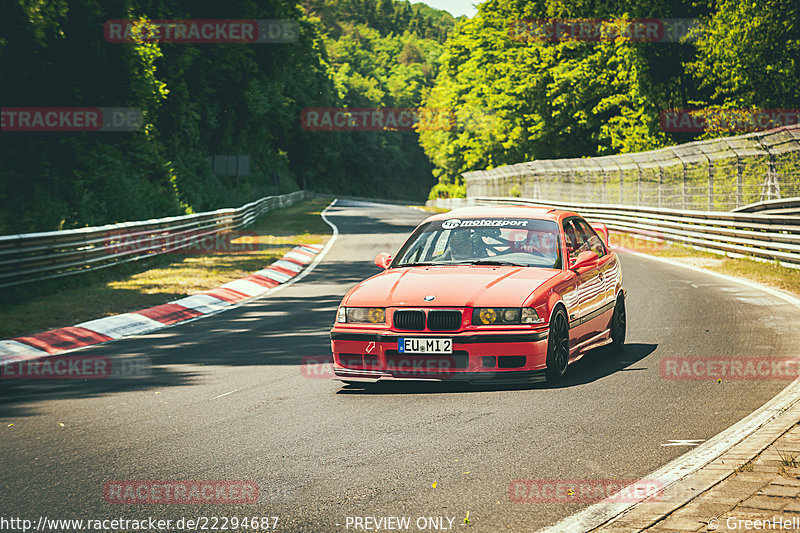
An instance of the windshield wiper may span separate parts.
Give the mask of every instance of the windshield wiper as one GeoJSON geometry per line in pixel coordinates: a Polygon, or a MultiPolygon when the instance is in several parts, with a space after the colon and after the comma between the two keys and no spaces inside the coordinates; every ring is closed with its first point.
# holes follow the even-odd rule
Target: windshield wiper
{"type": "Polygon", "coordinates": [[[452,264],[459,264],[482,265],[510,266],[516,266],[520,267],[525,266],[517,263],[507,261],[491,260],[472,260],[468,261],[460,261],[456,263],[449,263],[452,264]]]}
{"type": "Polygon", "coordinates": [[[395,266],[399,267],[420,266],[434,266],[445,265],[449,263],[431,262],[410,262],[408,263],[403,263],[395,266]]]}
{"type": "Polygon", "coordinates": [[[520,264],[506,261],[488,260],[464,260],[466,261],[444,262],[415,262],[399,264],[394,266],[400,267],[423,266],[441,266],[464,265],[483,265],[506,266],[514,266],[523,267],[528,265],[520,264]]]}

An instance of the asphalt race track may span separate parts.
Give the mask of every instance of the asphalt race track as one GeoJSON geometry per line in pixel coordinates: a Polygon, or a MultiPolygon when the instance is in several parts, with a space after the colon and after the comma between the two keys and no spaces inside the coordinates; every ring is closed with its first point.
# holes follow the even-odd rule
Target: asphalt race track
{"type": "Polygon", "coordinates": [[[303,371],[304,357],[330,355],[329,331],[341,296],[356,282],[379,271],[371,261],[379,251],[395,252],[410,230],[428,215],[407,207],[340,201],[327,214],[342,232],[326,257],[308,277],[268,297],[211,317],[150,334],[84,350],[81,354],[149,358],[154,366],[151,379],[76,381],[0,381],[0,449],[2,453],[0,517],[79,519],[279,516],[277,531],[347,531],[347,517],[410,516],[412,532],[419,517],[450,517],[455,531],[530,531],[555,523],[589,504],[517,503],[509,497],[509,484],[519,479],[639,479],[691,449],[691,445],[661,446],[675,440],[707,440],[761,406],[786,386],[789,380],[707,381],[662,379],[659,360],[676,356],[795,356],[800,346],[798,309],[769,295],[707,275],[626,254],[621,254],[628,297],[628,340],[624,352],[597,351],[572,367],[564,384],[489,387],[423,383],[354,388],[303,371]],[[251,505],[134,505],[106,503],[102,487],[110,480],[252,480],[259,485],[259,502],[251,505]],[[468,511],[471,524],[460,527],[468,511]]]}

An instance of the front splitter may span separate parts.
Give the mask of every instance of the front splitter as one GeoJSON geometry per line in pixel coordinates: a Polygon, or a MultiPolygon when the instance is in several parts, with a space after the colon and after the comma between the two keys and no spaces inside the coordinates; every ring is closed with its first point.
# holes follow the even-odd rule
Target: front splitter
{"type": "Polygon", "coordinates": [[[395,382],[409,382],[413,381],[424,382],[460,382],[493,384],[508,383],[532,383],[545,381],[544,370],[526,371],[480,372],[467,372],[449,373],[445,375],[407,375],[403,373],[394,373],[382,371],[358,370],[338,369],[334,370],[334,379],[346,382],[359,383],[395,382]]]}

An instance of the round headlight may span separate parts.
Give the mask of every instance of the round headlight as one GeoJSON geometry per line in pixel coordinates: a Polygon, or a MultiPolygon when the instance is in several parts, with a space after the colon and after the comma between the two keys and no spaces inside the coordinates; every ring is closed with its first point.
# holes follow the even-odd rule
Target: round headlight
{"type": "Polygon", "coordinates": [[[370,308],[368,311],[368,321],[372,323],[380,323],[385,322],[385,310],[381,308],[370,308]]]}
{"type": "Polygon", "coordinates": [[[493,324],[497,319],[497,314],[495,310],[490,308],[481,309],[479,316],[482,323],[485,324],[493,324]]]}
{"type": "Polygon", "coordinates": [[[376,324],[385,322],[385,308],[360,308],[348,307],[345,312],[346,318],[346,322],[351,323],[372,323],[376,324]]]}
{"type": "Polygon", "coordinates": [[[515,309],[506,309],[503,313],[503,320],[508,323],[512,323],[517,321],[519,310],[515,309]]]}

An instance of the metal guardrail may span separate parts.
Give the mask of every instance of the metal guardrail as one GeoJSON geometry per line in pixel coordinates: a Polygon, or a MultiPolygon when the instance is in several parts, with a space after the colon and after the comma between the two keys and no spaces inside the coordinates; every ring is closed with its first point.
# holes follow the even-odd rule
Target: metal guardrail
{"type": "Polygon", "coordinates": [[[288,206],[313,196],[310,191],[297,191],[286,195],[266,197],[240,207],[223,209],[195,214],[60,231],[0,236],[0,288],[88,272],[177,250],[194,245],[199,239],[245,227],[265,212],[277,208],[288,206]],[[167,251],[164,245],[170,243],[167,251]]]}
{"type": "Polygon", "coordinates": [[[509,197],[475,197],[456,202],[452,198],[446,205],[435,200],[429,201],[429,205],[447,208],[452,208],[469,205],[536,205],[576,211],[590,221],[604,223],[611,229],[684,244],[703,249],[727,253],[736,256],[750,256],[764,260],[776,260],[787,266],[800,267],[800,216],[768,214],[686,210],[618,205],[586,204],[543,201],[509,197]]]}
{"type": "Polygon", "coordinates": [[[789,198],[776,200],[770,200],[746,205],[732,210],[734,212],[770,214],[793,215],[800,215],[800,197],[789,198]]]}

